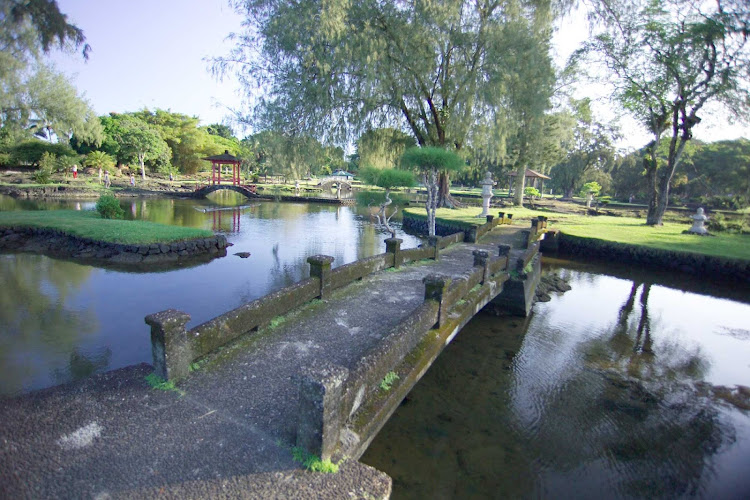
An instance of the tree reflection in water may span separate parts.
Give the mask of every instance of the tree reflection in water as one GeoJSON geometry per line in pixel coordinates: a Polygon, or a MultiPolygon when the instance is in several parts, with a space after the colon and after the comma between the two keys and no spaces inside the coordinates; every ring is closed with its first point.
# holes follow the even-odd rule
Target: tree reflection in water
{"type": "MultiPolygon", "coordinates": [[[[3,285],[0,289],[0,322],[3,326],[0,335],[0,363],[4,368],[5,375],[0,380],[0,394],[12,394],[21,391],[26,383],[51,376],[61,381],[71,380],[77,372],[78,359],[72,355],[85,337],[99,330],[96,314],[86,309],[74,310],[68,304],[82,285],[88,280],[93,268],[66,261],[55,261],[43,256],[23,254],[0,255],[0,274],[3,278],[3,285]],[[62,367],[57,363],[50,363],[50,359],[64,359],[71,353],[67,366],[62,367]],[[58,366],[49,374],[50,364],[58,366]]],[[[109,357],[94,362],[103,369],[107,367],[109,357]]]]}

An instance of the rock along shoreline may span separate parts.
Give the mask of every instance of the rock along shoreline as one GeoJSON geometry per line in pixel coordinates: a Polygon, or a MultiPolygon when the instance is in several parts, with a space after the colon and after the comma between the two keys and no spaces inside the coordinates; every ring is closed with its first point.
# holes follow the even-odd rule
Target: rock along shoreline
{"type": "Polygon", "coordinates": [[[155,267],[169,267],[208,261],[214,258],[226,256],[229,244],[224,235],[167,243],[155,243],[144,245],[132,245],[98,241],[75,236],[56,230],[41,228],[15,227],[0,228],[0,251],[39,253],[53,257],[73,260],[88,264],[102,264],[106,266],[137,270],[140,266],[148,266],[150,271],[155,267]]]}

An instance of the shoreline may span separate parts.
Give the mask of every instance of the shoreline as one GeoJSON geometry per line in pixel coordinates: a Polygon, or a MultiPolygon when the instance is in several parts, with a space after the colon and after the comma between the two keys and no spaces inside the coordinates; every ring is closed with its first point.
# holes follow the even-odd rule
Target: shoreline
{"type": "MultiPolygon", "coordinates": [[[[711,279],[717,277],[723,280],[750,284],[750,259],[743,260],[715,256],[692,252],[680,252],[603,240],[570,235],[559,229],[552,229],[547,231],[541,245],[541,252],[574,256],[585,259],[595,258],[599,260],[620,262],[656,270],[666,270],[686,273],[711,279]]],[[[463,231],[469,230],[466,224],[436,219],[436,234],[441,235],[458,230],[463,231]]],[[[426,220],[404,214],[403,227],[426,233],[426,220]]]]}
{"type": "Polygon", "coordinates": [[[0,252],[33,253],[74,261],[79,263],[132,271],[151,272],[157,270],[164,270],[207,262],[216,258],[226,256],[229,244],[224,235],[166,243],[154,243],[141,245],[112,243],[74,236],[55,229],[20,227],[0,227],[0,252]]]}

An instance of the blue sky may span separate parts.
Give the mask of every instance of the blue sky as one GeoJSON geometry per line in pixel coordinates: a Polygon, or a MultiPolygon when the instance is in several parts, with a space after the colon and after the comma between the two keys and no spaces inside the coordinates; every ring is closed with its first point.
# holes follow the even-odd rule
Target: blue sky
{"type": "MultiPolygon", "coordinates": [[[[241,108],[242,100],[237,84],[230,78],[222,82],[216,80],[208,71],[207,57],[226,55],[232,46],[225,39],[230,32],[240,32],[242,18],[229,7],[227,0],[58,0],[61,11],[68,15],[70,20],[83,29],[92,50],[89,61],[85,63],[80,56],[57,54],[52,58],[57,68],[70,76],[78,89],[83,92],[98,114],[160,108],[200,117],[203,125],[223,121],[230,116],[228,109],[241,108]]],[[[587,35],[584,13],[578,12],[561,21],[554,40],[560,65],[587,35]]],[[[722,112],[715,110],[711,117],[704,114],[704,121],[695,129],[695,137],[707,141],[750,136],[750,128],[728,124],[722,112]]],[[[622,120],[623,138],[618,145],[624,148],[641,147],[649,138],[631,118],[622,120]]],[[[596,110],[603,120],[613,119],[614,114],[602,88],[583,87],[576,97],[599,96],[596,110]]]]}

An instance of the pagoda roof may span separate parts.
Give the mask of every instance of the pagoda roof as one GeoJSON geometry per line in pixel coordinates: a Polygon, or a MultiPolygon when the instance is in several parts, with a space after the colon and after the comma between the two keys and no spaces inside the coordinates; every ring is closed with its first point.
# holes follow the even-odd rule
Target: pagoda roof
{"type": "MultiPolygon", "coordinates": [[[[539,178],[548,180],[552,178],[545,175],[530,169],[526,169],[525,177],[530,178],[539,178]]],[[[511,172],[506,175],[512,176],[516,176],[517,175],[516,171],[511,171],[511,172]]]]}
{"type": "Polygon", "coordinates": [[[230,154],[227,149],[223,154],[217,155],[201,158],[201,159],[218,163],[240,163],[241,161],[240,159],[230,154]]]}

